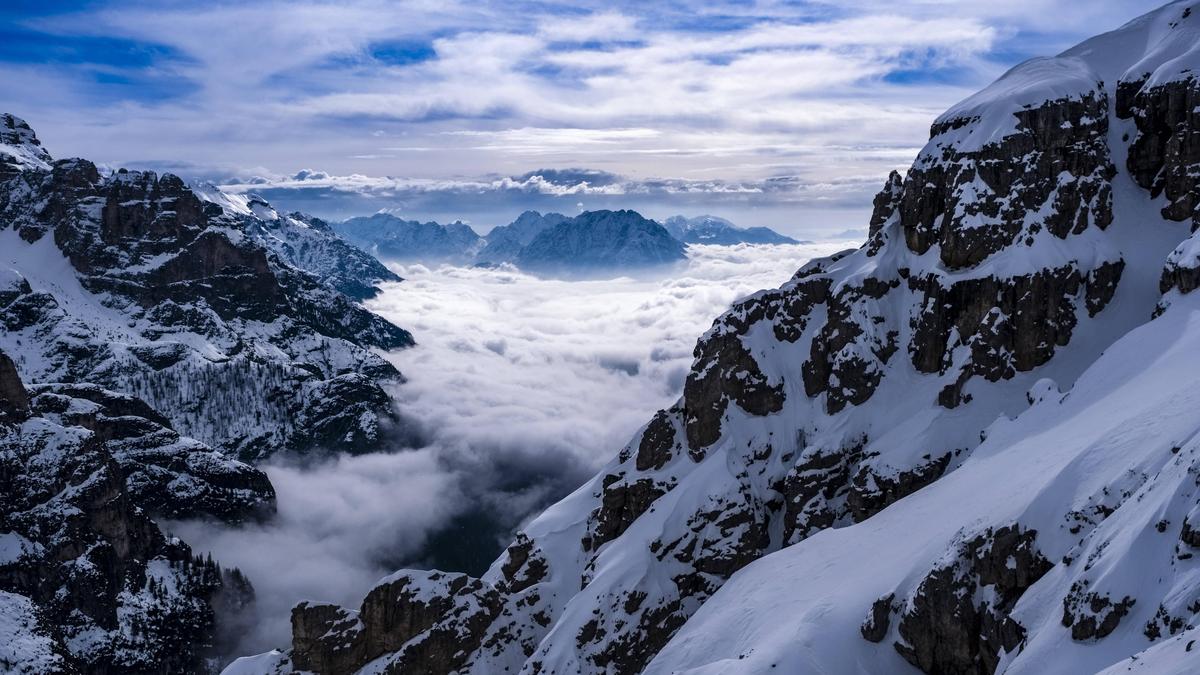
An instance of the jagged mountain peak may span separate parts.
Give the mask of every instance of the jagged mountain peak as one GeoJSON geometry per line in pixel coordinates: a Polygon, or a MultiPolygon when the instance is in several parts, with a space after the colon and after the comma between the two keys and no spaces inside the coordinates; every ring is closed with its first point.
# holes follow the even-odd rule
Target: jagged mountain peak
{"type": "Polygon", "coordinates": [[[27,168],[48,169],[52,158],[42,145],[35,132],[24,120],[9,113],[0,113],[0,176],[5,172],[15,172],[27,168]]]}
{"type": "Polygon", "coordinates": [[[945,135],[938,145],[955,144],[965,150],[999,140],[1014,131],[1020,111],[1049,100],[1081,100],[1091,94],[1119,95],[1117,82],[1153,87],[1177,80],[1193,78],[1200,67],[1200,3],[1183,0],[1168,4],[1117,29],[1094,37],[1055,56],[1033,58],[1014,67],[989,86],[952,107],[938,118],[933,127],[933,136],[945,135]],[[957,129],[963,129],[970,137],[964,139],[957,129]]]}

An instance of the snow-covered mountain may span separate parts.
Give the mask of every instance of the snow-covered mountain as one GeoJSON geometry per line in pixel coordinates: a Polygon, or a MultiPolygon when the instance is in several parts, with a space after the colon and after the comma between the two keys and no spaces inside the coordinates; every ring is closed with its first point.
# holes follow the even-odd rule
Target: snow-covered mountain
{"type": "Polygon", "coordinates": [[[381,581],[356,610],[309,602],[293,610],[293,648],[237,662],[227,672],[618,673],[1188,673],[1200,671],[1200,419],[1196,385],[1200,363],[1200,167],[1200,2],[1179,1],[1059,55],[1026,62],[934,121],[929,141],[905,176],[892,174],[877,198],[865,246],[807,264],[787,283],[739,301],[700,339],[681,399],[655,415],[596,477],[527,525],[482,578],[404,569],[381,581]]]}
{"type": "Polygon", "coordinates": [[[386,260],[436,262],[463,264],[471,262],[475,254],[483,245],[483,239],[465,223],[457,222],[445,225],[430,221],[424,223],[414,220],[405,220],[389,213],[381,212],[369,216],[352,218],[333,225],[337,232],[351,242],[386,260]]]}
{"type": "Polygon", "coordinates": [[[378,284],[382,282],[400,282],[401,278],[386,268],[376,257],[352,245],[338,235],[328,223],[318,218],[297,212],[281,215],[266,201],[255,195],[227,194],[209,184],[191,186],[200,198],[220,205],[229,212],[243,216],[245,232],[261,245],[293,266],[316,276],[319,281],[356,300],[374,298],[379,292],[378,284]]]}
{"type": "Polygon", "coordinates": [[[52,160],[27,124],[11,115],[0,115],[0,350],[9,353],[26,382],[89,383],[142,398],[179,432],[246,459],[257,459],[281,450],[363,451],[378,447],[397,418],[381,382],[400,379],[398,371],[370,348],[392,349],[412,344],[411,335],[359,306],[334,286],[358,296],[369,295],[372,281],[396,279],[380,265],[338,239],[317,221],[294,216],[279,217],[265,202],[230,197],[202,187],[194,191],[173,175],[121,170],[105,175],[86,159],[52,160]],[[295,265],[311,266],[313,275],[295,265]]]}
{"type": "Polygon", "coordinates": [[[797,244],[801,242],[764,227],[742,228],[726,219],[708,215],[690,218],[679,215],[665,219],[663,225],[674,238],[687,244],[734,245],[742,243],[757,244],[797,244]]]}
{"type": "Polygon", "coordinates": [[[586,212],[544,230],[520,251],[515,261],[518,267],[539,272],[562,273],[588,272],[598,270],[632,270],[672,263],[686,258],[684,245],[673,237],[658,223],[630,210],[610,211],[602,210],[586,212]]]}

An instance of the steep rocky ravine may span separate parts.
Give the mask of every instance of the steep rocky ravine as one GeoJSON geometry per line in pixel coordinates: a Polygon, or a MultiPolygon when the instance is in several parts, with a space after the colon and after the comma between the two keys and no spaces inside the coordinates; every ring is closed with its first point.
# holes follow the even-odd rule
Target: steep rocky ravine
{"type": "Polygon", "coordinates": [[[1094,672],[1191,626],[1200,610],[1189,523],[1195,522],[1194,440],[1200,421],[1191,407],[1188,349],[1200,334],[1190,319],[1200,278],[1200,244],[1191,237],[1200,204],[1200,124],[1197,119],[1200,17],[1190,2],[1177,2],[1054,58],[1030,60],[940,117],[908,174],[890,176],[874,203],[870,238],[863,248],[809,263],[781,287],[739,301],[700,339],[681,400],[653,418],[598,476],[529,524],[482,578],[401,570],[371,592],[358,611],[309,602],[293,611],[293,650],[244,659],[229,672],[619,673],[718,672],[1094,672]]]}

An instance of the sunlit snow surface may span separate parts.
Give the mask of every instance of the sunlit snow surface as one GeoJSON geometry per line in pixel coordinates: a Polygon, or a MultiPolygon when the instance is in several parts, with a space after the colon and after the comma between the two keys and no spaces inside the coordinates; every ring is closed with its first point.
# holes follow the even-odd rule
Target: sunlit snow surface
{"type": "MultiPolygon", "coordinates": [[[[289,610],[298,600],[313,599],[355,606],[375,582],[398,567],[429,565],[424,539],[460,515],[482,509],[512,528],[581,484],[616,453],[655,411],[679,398],[697,337],[738,297],[783,283],[808,259],[859,245],[855,241],[810,245],[764,246],[692,246],[688,263],[653,277],[582,281],[545,280],[510,269],[392,266],[406,281],[383,286],[384,292],[367,307],[411,331],[419,346],[388,355],[409,380],[392,392],[424,444],[420,449],[397,447],[395,453],[341,458],[318,465],[273,464],[264,467],[278,491],[279,517],[270,527],[231,530],[194,523],[171,523],[173,531],[228,565],[242,567],[256,587],[258,606],[233,654],[249,654],[290,645],[289,610]]],[[[510,538],[505,530],[482,557],[490,561],[510,538]]]]}

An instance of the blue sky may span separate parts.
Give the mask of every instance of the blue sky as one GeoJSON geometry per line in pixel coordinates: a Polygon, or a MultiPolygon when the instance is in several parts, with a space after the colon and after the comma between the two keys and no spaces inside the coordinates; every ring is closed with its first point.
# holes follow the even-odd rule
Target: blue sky
{"type": "Polygon", "coordinates": [[[154,168],[262,193],[278,205],[336,218],[388,208],[412,217],[467,220],[483,231],[528,207],[570,213],[586,208],[633,207],[654,217],[707,212],[800,234],[861,227],[872,195],[889,170],[909,164],[938,113],[1029,56],[1054,53],[1152,8],[1131,0],[858,0],[728,0],[713,2],[364,2],[18,2],[0,6],[0,108],[29,120],[54,156],[84,156],[112,166],[154,168]]]}

